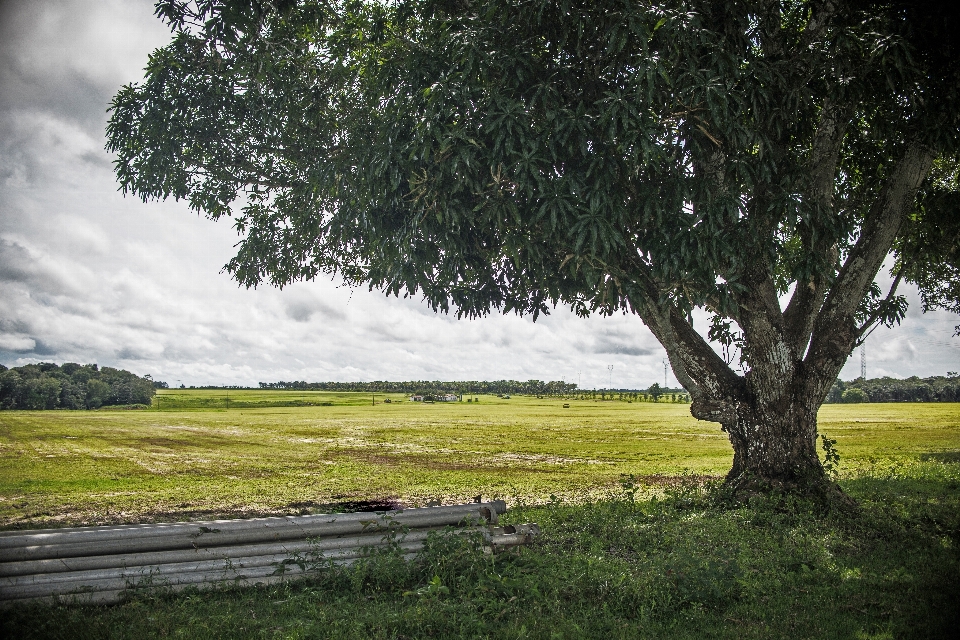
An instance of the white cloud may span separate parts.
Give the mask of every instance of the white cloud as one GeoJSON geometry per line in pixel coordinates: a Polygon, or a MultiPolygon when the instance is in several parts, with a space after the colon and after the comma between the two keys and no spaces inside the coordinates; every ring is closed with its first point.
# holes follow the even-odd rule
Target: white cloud
{"type": "Polygon", "coordinates": [[[0,334],[0,349],[17,352],[18,351],[31,351],[36,347],[36,341],[26,336],[20,336],[13,334],[0,334]]]}

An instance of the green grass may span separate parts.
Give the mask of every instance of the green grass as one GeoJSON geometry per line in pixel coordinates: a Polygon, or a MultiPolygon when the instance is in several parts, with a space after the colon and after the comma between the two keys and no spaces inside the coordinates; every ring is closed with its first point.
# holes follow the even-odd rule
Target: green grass
{"type": "Polygon", "coordinates": [[[571,401],[565,410],[561,399],[480,397],[480,403],[411,403],[401,396],[391,396],[392,404],[373,404],[370,396],[357,394],[239,391],[170,391],[157,395],[163,410],[75,412],[2,412],[0,423],[0,526],[13,527],[191,518],[203,514],[242,514],[296,512],[342,500],[392,496],[415,505],[437,500],[462,501],[479,494],[531,501],[548,499],[550,495],[571,496],[608,487],[622,475],[721,474],[730,463],[730,447],[720,430],[690,418],[687,405],[613,402],[571,401]],[[180,410],[171,406],[201,407],[220,404],[220,408],[180,410]],[[296,402],[316,405],[261,407],[296,402]]]}
{"type": "Polygon", "coordinates": [[[859,514],[819,513],[808,503],[778,497],[735,506],[725,503],[721,491],[691,484],[671,488],[663,499],[633,501],[625,493],[595,503],[539,505],[514,509],[513,521],[538,520],[545,533],[532,547],[489,559],[468,544],[438,539],[413,563],[386,553],[350,570],[331,570],[315,579],[282,586],[186,593],[177,596],[141,595],[114,607],[28,606],[0,612],[0,632],[16,638],[545,638],[954,638],[958,623],[960,583],[958,489],[944,491],[936,505],[917,495],[894,503],[862,496],[859,514]]]}
{"type": "MultiPolygon", "coordinates": [[[[274,513],[297,513],[320,509],[335,501],[395,497],[409,504],[462,501],[478,494],[528,502],[601,495],[624,474],[645,477],[645,485],[659,486],[680,475],[721,476],[730,468],[732,453],[726,437],[715,425],[694,420],[684,404],[605,402],[517,397],[507,400],[482,395],[479,403],[420,404],[395,394],[390,405],[364,394],[311,392],[170,390],[156,396],[162,410],[112,411],[0,412],[0,529],[274,513]],[[263,406],[305,404],[314,406],[263,406]]],[[[837,440],[845,477],[918,461],[924,456],[953,455],[960,449],[960,404],[901,404],[897,405],[828,405],[821,411],[821,431],[837,440]]]]}
{"type": "MultiPolygon", "coordinates": [[[[165,596],[144,594],[114,607],[21,607],[0,612],[0,636],[28,638],[451,638],[956,638],[960,620],[960,404],[826,405],[820,415],[821,431],[836,439],[841,458],[841,485],[860,502],[856,513],[822,512],[815,504],[780,496],[732,504],[716,481],[730,466],[730,446],[714,426],[692,420],[685,405],[573,401],[567,410],[559,399],[481,397],[480,404],[422,405],[405,402],[368,406],[370,398],[349,394],[230,392],[232,408],[134,411],[0,413],[0,517],[5,528],[66,524],[313,510],[339,500],[395,496],[411,502],[500,495],[511,501],[510,521],[539,521],[544,534],[532,547],[491,559],[466,546],[440,540],[415,562],[405,563],[388,553],[351,570],[331,571],[314,580],[290,585],[165,596]],[[331,402],[329,406],[253,407],[255,402],[331,402]]],[[[179,392],[162,396],[194,408],[224,392],[179,392]]]]}

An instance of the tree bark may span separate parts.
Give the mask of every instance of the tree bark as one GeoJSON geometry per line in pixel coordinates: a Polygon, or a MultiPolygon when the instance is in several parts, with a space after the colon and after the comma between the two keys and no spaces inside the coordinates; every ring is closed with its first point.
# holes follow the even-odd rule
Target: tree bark
{"type": "Polygon", "coordinates": [[[817,454],[817,413],[820,401],[792,393],[789,399],[767,404],[740,402],[736,422],[723,424],[721,428],[727,432],[734,451],[734,461],[726,479],[727,484],[737,489],[768,488],[790,489],[799,487],[810,489],[826,483],[827,477],[817,454]]]}

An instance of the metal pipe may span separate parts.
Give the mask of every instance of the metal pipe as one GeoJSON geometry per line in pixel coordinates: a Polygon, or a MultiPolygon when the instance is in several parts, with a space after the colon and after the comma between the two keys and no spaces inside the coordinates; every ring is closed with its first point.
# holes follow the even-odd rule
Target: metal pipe
{"type": "MultiPolygon", "coordinates": [[[[87,556],[0,563],[0,577],[6,577],[39,573],[53,573],[115,567],[126,567],[187,561],[198,559],[234,558],[265,554],[282,553],[292,554],[343,548],[377,546],[384,544],[386,537],[382,532],[356,536],[316,539],[207,548],[199,548],[112,555],[87,556]]],[[[424,539],[431,533],[446,528],[429,527],[414,529],[396,536],[399,542],[424,539]]],[[[487,529],[479,527],[468,527],[456,532],[475,533],[484,533],[487,529]]]]}
{"type": "MultiPolygon", "coordinates": [[[[370,552],[368,548],[348,548],[312,554],[301,558],[302,566],[287,554],[262,555],[239,558],[193,561],[134,567],[99,569],[94,570],[0,578],[0,598],[47,593],[74,591],[78,589],[95,590],[112,589],[115,581],[123,581],[130,586],[142,581],[153,583],[156,579],[162,584],[168,581],[176,583],[193,581],[193,575],[217,576],[221,579],[232,579],[247,575],[268,575],[276,573],[298,574],[326,566],[329,560],[362,557],[370,552]]],[[[408,552],[414,552],[423,548],[423,540],[401,543],[396,548],[408,552]]]]}
{"type": "MultiPolygon", "coordinates": [[[[301,571],[295,564],[292,569],[277,574],[277,568],[271,565],[247,568],[233,576],[226,575],[223,570],[187,572],[162,576],[160,580],[155,581],[148,575],[145,580],[134,582],[125,577],[112,577],[72,583],[73,589],[63,584],[37,584],[18,587],[15,593],[9,595],[4,588],[0,593],[5,600],[20,601],[52,596],[66,597],[100,591],[131,591],[156,589],[162,592],[169,589],[176,590],[191,586],[199,586],[205,583],[223,586],[278,582],[303,578],[323,570],[322,566],[301,571]]],[[[352,564],[359,560],[359,556],[335,559],[331,562],[338,565],[352,564]]],[[[402,556],[406,559],[415,557],[415,553],[411,551],[402,556]]]]}
{"type": "Polygon", "coordinates": [[[193,585],[269,583],[302,576],[333,564],[351,564],[377,547],[394,545],[411,558],[431,533],[441,530],[457,534],[481,534],[486,549],[493,551],[526,543],[540,531],[536,525],[493,526],[506,507],[502,500],[493,502],[376,513],[337,514],[147,525],[124,525],[117,527],[95,527],[29,532],[6,532],[0,543],[0,576],[0,601],[21,602],[26,600],[96,602],[116,602],[125,590],[154,588],[177,590],[193,585]],[[450,530],[451,524],[462,528],[450,530]]]}
{"type": "Polygon", "coordinates": [[[275,542],[312,537],[331,537],[435,526],[486,524],[486,518],[477,511],[431,513],[429,509],[401,511],[397,514],[363,519],[313,521],[280,526],[266,526],[229,530],[194,527],[195,533],[187,533],[185,529],[179,529],[175,532],[147,537],[114,538],[64,543],[51,541],[47,544],[11,546],[0,550],[0,562],[5,562],[180,549],[201,548],[261,542],[275,542]]]}
{"type": "Polygon", "coordinates": [[[301,516],[287,516],[246,519],[92,527],[11,532],[5,532],[0,539],[0,550],[26,546],[42,546],[75,542],[103,542],[136,538],[149,538],[170,535],[188,535],[198,537],[215,532],[230,532],[254,530],[276,530],[304,528],[311,529],[328,524],[379,522],[436,519],[438,524],[456,524],[461,518],[476,514],[488,523],[496,524],[498,514],[503,514],[506,510],[505,501],[497,500],[493,502],[408,509],[367,513],[324,514],[301,516]]]}
{"type": "MultiPolygon", "coordinates": [[[[73,591],[80,588],[100,590],[103,582],[122,579],[133,585],[137,579],[173,579],[180,583],[187,574],[219,572],[221,578],[234,577],[259,572],[261,567],[273,567],[272,572],[278,572],[282,566],[284,573],[303,571],[310,567],[325,566],[330,560],[362,557],[372,550],[372,546],[351,546],[324,550],[310,549],[304,554],[291,554],[288,550],[281,553],[259,553],[243,556],[208,558],[192,558],[188,561],[178,562],[169,557],[167,562],[145,565],[121,566],[51,573],[40,573],[0,578],[0,598],[7,599],[36,595],[46,589],[51,593],[73,591]]],[[[515,546],[529,541],[529,533],[489,535],[488,539],[494,548],[515,546]]],[[[421,532],[412,540],[405,540],[397,543],[396,548],[409,552],[420,550],[430,532],[421,532]]]]}
{"type": "MultiPolygon", "coordinates": [[[[7,607],[28,602],[37,602],[51,604],[111,604],[121,601],[124,597],[134,594],[138,591],[148,591],[155,590],[162,593],[177,592],[191,587],[203,590],[221,588],[228,585],[222,581],[209,581],[199,583],[156,586],[147,586],[100,591],[91,591],[68,594],[55,594],[25,597],[10,600],[0,601],[0,607],[7,607]]],[[[234,581],[230,583],[246,586],[266,585],[308,577],[315,572],[293,575],[270,575],[256,578],[234,581]]],[[[357,562],[358,558],[331,561],[338,566],[349,566],[357,562]]],[[[406,561],[414,558],[416,554],[410,553],[402,556],[406,561]]]]}

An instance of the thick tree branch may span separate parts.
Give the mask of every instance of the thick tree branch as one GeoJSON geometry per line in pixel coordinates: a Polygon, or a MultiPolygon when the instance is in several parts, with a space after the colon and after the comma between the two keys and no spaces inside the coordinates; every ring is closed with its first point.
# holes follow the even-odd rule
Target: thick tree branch
{"type": "Polygon", "coordinates": [[[743,394],[745,381],[733,371],[692,326],[673,302],[662,298],[661,291],[641,260],[637,258],[630,263],[631,279],[640,287],[641,298],[630,301],[635,311],[666,350],[677,379],[691,394],[693,400],[692,413],[696,418],[728,424],[736,422],[735,403],[743,394]]]}
{"type": "Polygon", "coordinates": [[[934,157],[933,150],[913,142],[907,148],[901,160],[897,163],[863,224],[860,237],[841,269],[816,320],[805,364],[808,369],[821,372],[821,376],[810,376],[810,383],[819,386],[812,391],[821,398],[850,354],[859,336],[854,320],[856,312],[888,253],[915,199],[917,191],[930,170],[934,157]]]}
{"type": "Polygon", "coordinates": [[[806,50],[814,42],[818,40],[823,36],[833,17],[837,11],[837,3],[833,0],[824,0],[826,1],[812,4],[810,18],[804,31],[803,36],[799,50],[806,50]]]}
{"type": "MultiPolygon", "coordinates": [[[[811,221],[821,217],[832,218],[834,214],[835,177],[848,119],[839,115],[837,107],[828,100],[823,106],[820,123],[814,137],[807,167],[810,178],[804,194],[807,202],[817,210],[811,221]]],[[[813,330],[815,319],[826,294],[827,283],[822,271],[806,282],[797,282],[796,288],[784,313],[785,327],[788,343],[796,358],[802,358],[813,330]]],[[[836,250],[826,233],[818,233],[808,225],[803,232],[802,242],[806,253],[827,263],[836,261],[836,250]]]]}
{"type": "Polygon", "coordinates": [[[780,3],[776,0],[765,0],[759,4],[761,42],[766,58],[780,58],[786,48],[782,31],[782,11],[780,3]]]}
{"type": "Polygon", "coordinates": [[[789,348],[785,335],[783,317],[780,308],[775,285],[769,273],[758,273],[746,281],[751,285],[738,296],[739,318],[738,322],[744,333],[745,341],[744,357],[750,371],[749,382],[752,392],[766,401],[775,401],[787,390],[793,377],[796,358],[789,348]]]}

